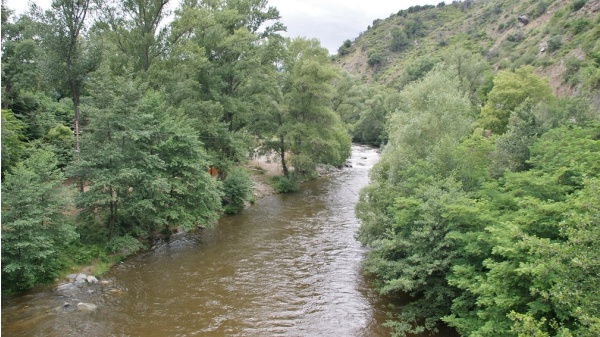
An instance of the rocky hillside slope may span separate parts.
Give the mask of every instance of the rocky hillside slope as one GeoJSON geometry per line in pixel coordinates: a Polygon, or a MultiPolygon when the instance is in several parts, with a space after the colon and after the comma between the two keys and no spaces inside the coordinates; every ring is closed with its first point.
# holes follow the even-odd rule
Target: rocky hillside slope
{"type": "Polygon", "coordinates": [[[365,79],[378,82],[398,89],[423,75],[447,53],[458,48],[481,54],[494,70],[515,69],[526,64],[535,67],[537,73],[548,78],[557,95],[572,95],[581,94],[594,98],[596,107],[600,105],[600,0],[468,0],[449,4],[442,2],[435,6],[416,6],[395,13],[386,19],[378,19],[353,41],[348,40],[339,48],[336,63],[343,68],[365,79]]]}

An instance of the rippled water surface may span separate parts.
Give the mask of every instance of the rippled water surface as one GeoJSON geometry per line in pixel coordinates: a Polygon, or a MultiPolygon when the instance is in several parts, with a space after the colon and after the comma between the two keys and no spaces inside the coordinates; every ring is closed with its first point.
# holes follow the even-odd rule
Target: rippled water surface
{"type": "Polygon", "coordinates": [[[269,196],[261,199],[238,215],[224,217],[215,228],[201,231],[191,235],[174,237],[167,243],[158,244],[153,250],[129,259],[112,269],[104,278],[111,282],[107,285],[85,288],[73,293],[61,293],[54,289],[38,290],[16,298],[2,300],[2,336],[299,336],[385,336],[390,333],[380,326],[385,319],[385,302],[369,292],[368,283],[360,273],[360,264],[365,252],[353,238],[360,224],[353,214],[359,190],[368,183],[368,170],[379,157],[372,148],[354,146],[351,161],[352,167],[304,185],[302,191],[294,194],[269,196]],[[80,312],[74,309],[79,301],[97,304],[99,308],[93,312],[80,312]]]}

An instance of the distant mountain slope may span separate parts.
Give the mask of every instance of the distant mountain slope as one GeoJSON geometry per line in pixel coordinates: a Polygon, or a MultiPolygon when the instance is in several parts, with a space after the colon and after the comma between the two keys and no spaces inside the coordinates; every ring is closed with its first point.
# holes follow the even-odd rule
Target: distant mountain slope
{"type": "Polygon", "coordinates": [[[600,75],[600,0],[486,0],[474,1],[468,0],[449,4],[441,3],[436,6],[415,6],[391,15],[388,19],[377,20],[352,42],[347,40],[340,48],[336,57],[336,64],[356,75],[399,89],[411,81],[423,75],[446,53],[454,48],[463,48],[482,55],[495,70],[518,68],[523,65],[533,65],[537,73],[549,79],[556,94],[563,95],[585,94],[593,97],[599,103],[600,75]]]}

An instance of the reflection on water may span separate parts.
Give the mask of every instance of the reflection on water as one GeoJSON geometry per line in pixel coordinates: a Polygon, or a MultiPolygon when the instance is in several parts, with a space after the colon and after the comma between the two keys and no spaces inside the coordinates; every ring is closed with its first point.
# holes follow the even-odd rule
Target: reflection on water
{"type": "Polygon", "coordinates": [[[367,282],[360,272],[360,263],[365,251],[353,238],[360,224],[353,214],[359,191],[368,181],[368,170],[379,157],[372,148],[354,146],[351,161],[353,167],[306,184],[300,193],[265,197],[239,215],[224,217],[215,228],[185,236],[173,237],[170,242],[158,244],[153,250],[129,259],[112,269],[105,277],[111,283],[83,289],[75,293],[64,294],[53,290],[38,290],[16,298],[2,300],[2,333],[7,336],[236,336],[383,336],[390,334],[380,324],[386,319],[384,302],[369,291],[367,282]],[[80,312],[75,309],[77,302],[96,303],[99,309],[92,312],[80,312]]]}

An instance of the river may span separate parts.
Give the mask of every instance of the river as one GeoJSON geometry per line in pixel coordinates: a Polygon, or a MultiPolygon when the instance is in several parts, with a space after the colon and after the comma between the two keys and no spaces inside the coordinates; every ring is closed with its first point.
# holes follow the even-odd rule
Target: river
{"type": "Polygon", "coordinates": [[[365,251],[354,238],[360,223],[353,213],[360,189],[368,183],[368,169],[379,159],[375,149],[354,145],[351,160],[352,167],[304,184],[301,192],[263,197],[237,215],[223,217],[215,227],[186,235],[174,236],[167,242],[158,243],[152,250],[135,256],[112,268],[103,278],[109,284],[86,287],[75,292],[61,293],[54,288],[39,289],[2,301],[2,336],[286,336],[387,336],[390,332],[380,325],[386,320],[386,302],[370,291],[369,282],[361,273],[361,264],[365,251]],[[98,308],[90,313],[76,310],[78,302],[94,303],[98,308]]]}

